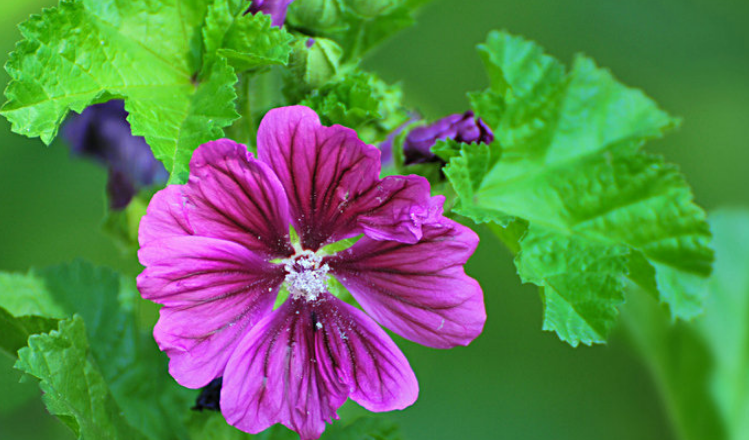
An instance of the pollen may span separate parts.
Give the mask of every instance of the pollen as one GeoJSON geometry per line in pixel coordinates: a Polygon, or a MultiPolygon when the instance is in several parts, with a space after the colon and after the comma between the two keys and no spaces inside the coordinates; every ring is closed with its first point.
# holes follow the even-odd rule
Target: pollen
{"type": "Polygon", "coordinates": [[[307,302],[316,300],[326,291],[329,277],[328,273],[330,269],[328,264],[322,264],[322,257],[309,250],[299,252],[290,258],[281,261],[286,272],[285,283],[288,290],[294,299],[304,298],[307,302]]]}

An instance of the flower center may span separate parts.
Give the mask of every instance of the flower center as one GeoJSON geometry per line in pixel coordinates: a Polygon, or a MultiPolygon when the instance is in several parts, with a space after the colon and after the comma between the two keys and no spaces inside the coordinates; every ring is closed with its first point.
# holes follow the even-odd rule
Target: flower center
{"type": "Polygon", "coordinates": [[[322,264],[322,257],[309,250],[304,250],[289,258],[281,261],[287,273],[285,281],[288,290],[294,299],[303,298],[308,301],[314,301],[323,293],[327,290],[328,273],[330,269],[328,264],[322,264]]]}

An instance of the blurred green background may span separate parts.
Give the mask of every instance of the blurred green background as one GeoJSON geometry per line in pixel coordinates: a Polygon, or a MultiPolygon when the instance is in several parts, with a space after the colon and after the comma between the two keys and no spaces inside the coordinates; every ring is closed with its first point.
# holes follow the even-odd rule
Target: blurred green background
{"type": "MultiPolygon", "coordinates": [[[[698,202],[708,210],[725,205],[749,205],[746,165],[749,161],[749,3],[742,0],[455,0],[436,0],[423,9],[418,25],[387,42],[364,64],[390,82],[401,81],[408,101],[430,117],[467,110],[466,92],[486,87],[482,66],[474,48],[491,29],[504,29],[539,42],[549,53],[568,63],[577,51],[588,54],[626,84],[643,89],[668,111],[685,119],[681,129],[648,147],[680,165],[693,187],[698,202]]],[[[399,340],[420,380],[421,398],[411,409],[392,415],[410,440],[497,439],[612,439],[665,440],[674,438],[655,383],[622,331],[616,332],[608,346],[570,348],[551,333],[541,332],[542,308],[535,287],[520,285],[509,253],[489,234],[484,234],[482,243],[467,270],[483,284],[489,318],[484,334],[470,347],[441,352],[399,340]]],[[[78,256],[136,274],[137,263],[125,257],[99,229],[104,213],[105,171],[91,163],[71,159],[64,145],[57,143],[48,148],[38,141],[11,134],[6,121],[1,119],[0,134],[0,270],[19,270],[71,260],[78,256]]],[[[38,387],[19,385],[10,360],[0,357],[0,440],[73,439],[73,435],[46,412],[38,398],[38,387]],[[16,402],[26,400],[23,407],[12,409],[16,402]]],[[[29,0],[0,3],[0,52],[8,53],[20,36],[15,26],[29,15],[57,2],[50,0],[29,0]]],[[[0,82],[8,81],[4,70],[0,82]]]]}

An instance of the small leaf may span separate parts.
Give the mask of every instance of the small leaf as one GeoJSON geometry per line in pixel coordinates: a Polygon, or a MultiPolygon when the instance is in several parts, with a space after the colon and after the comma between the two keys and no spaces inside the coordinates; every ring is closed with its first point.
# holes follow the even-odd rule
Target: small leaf
{"type": "Polygon", "coordinates": [[[445,162],[449,162],[452,158],[460,155],[462,144],[458,142],[453,139],[448,138],[446,139],[439,139],[431,149],[432,154],[433,153],[445,162]]]}

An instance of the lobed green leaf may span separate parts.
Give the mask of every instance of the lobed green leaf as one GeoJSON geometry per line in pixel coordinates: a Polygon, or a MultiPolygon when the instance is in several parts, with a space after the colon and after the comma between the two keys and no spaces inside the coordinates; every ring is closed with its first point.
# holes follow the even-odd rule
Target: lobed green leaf
{"type": "Polygon", "coordinates": [[[44,394],[43,399],[49,411],[71,428],[79,439],[110,439],[135,440],[147,438],[130,426],[120,415],[120,409],[108,389],[103,377],[96,365],[89,358],[89,349],[84,322],[79,316],[68,320],[60,320],[59,329],[46,334],[33,335],[29,340],[29,346],[20,350],[16,368],[38,378],[44,394]]]}
{"type": "Polygon", "coordinates": [[[125,2],[113,0],[63,0],[58,7],[47,10],[23,23],[20,28],[25,39],[19,43],[5,67],[11,78],[2,112],[11,123],[13,131],[31,137],[39,136],[46,144],[51,142],[69,111],[80,112],[89,105],[115,98],[124,98],[129,121],[134,135],[143,136],[170,173],[170,183],[179,183],[185,181],[192,152],[200,144],[223,136],[223,128],[239,117],[235,109],[237,75],[232,66],[242,69],[286,62],[290,48],[286,47],[291,38],[284,31],[270,27],[268,17],[242,16],[240,0],[159,0],[136,0],[125,2]]]}
{"type": "Polygon", "coordinates": [[[452,159],[445,171],[460,199],[458,212],[477,221],[492,221],[506,227],[515,218],[530,224],[529,236],[519,242],[520,256],[515,260],[520,274],[533,272],[523,280],[543,287],[546,310],[545,329],[555,331],[570,344],[603,342],[614,322],[617,306],[622,300],[622,278],[633,273],[643,285],[655,285],[660,299],[668,303],[674,316],[691,319],[702,311],[705,279],[711,271],[710,233],[703,211],[692,202],[692,192],[677,169],[660,158],[640,151],[645,140],[657,138],[678,124],[640,91],[625,87],[587,58],[579,56],[568,73],[559,62],[547,55],[536,44],[502,32],[493,32],[479,49],[491,81],[491,87],[483,93],[470,95],[475,112],[493,128],[497,140],[488,147],[464,146],[460,156],[452,159]],[[598,255],[619,255],[604,268],[600,268],[598,255]],[[555,253],[553,260],[544,260],[540,252],[555,253]],[[625,261],[634,260],[632,269],[625,261]]]}
{"type": "MultiPolygon", "coordinates": [[[[79,351],[64,352],[66,357],[81,355],[83,359],[68,359],[71,365],[83,365],[104,382],[103,390],[86,390],[86,383],[76,383],[83,393],[93,393],[102,405],[110,405],[105,401],[111,396],[119,408],[115,413],[140,433],[151,439],[184,439],[188,435],[182,421],[192,398],[192,392],[181,388],[169,377],[165,358],[159,352],[150,334],[138,329],[135,311],[135,301],[138,295],[132,282],[110,270],[79,261],[32,272],[26,275],[0,274],[0,329],[4,330],[0,347],[12,354],[33,338],[56,327],[57,322],[74,316],[85,322],[86,339],[79,351]]],[[[58,399],[73,399],[66,388],[60,388],[58,399]]],[[[59,353],[48,353],[37,347],[40,356],[58,357],[59,353]]],[[[22,369],[41,379],[47,380],[29,370],[22,369]]],[[[86,438],[96,439],[116,437],[89,437],[81,433],[86,438]]],[[[96,431],[86,430],[89,436],[96,431]]],[[[78,428],[70,423],[76,433],[78,428]]]]}

